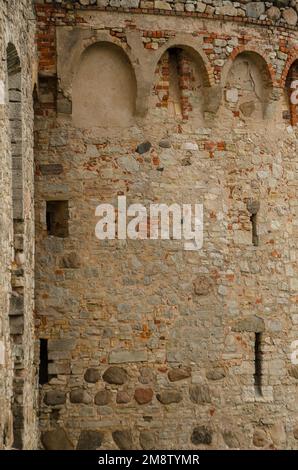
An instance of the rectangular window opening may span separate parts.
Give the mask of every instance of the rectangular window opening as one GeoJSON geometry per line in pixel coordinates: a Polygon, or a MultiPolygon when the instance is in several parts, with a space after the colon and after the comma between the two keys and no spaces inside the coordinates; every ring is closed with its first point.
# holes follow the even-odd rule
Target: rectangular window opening
{"type": "Polygon", "coordinates": [[[68,237],[69,233],[68,226],[69,218],[69,214],[68,201],[46,201],[46,219],[47,231],[49,235],[58,237],[63,238],[68,237]]]}

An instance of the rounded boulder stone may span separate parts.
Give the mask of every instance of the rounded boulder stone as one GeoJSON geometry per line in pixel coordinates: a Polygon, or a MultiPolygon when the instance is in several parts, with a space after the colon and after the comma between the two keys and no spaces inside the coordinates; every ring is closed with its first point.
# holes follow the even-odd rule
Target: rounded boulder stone
{"type": "Polygon", "coordinates": [[[253,445],[256,447],[263,447],[267,445],[268,444],[268,440],[267,435],[265,431],[261,429],[256,429],[253,435],[253,445]]]}
{"type": "Polygon", "coordinates": [[[191,369],[188,367],[179,367],[171,369],[168,373],[168,377],[171,382],[173,382],[183,380],[189,378],[191,375],[191,369]]]}
{"type": "Polygon", "coordinates": [[[126,370],[120,367],[116,366],[111,366],[113,367],[109,367],[104,373],[103,376],[103,380],[108,383],[110,384],[121,385],[125,384],[127,382],[128,378],[126,370]]]}
{"type": "Polygon", "coordinates": [[[173,390],[165,390],[160,393],[156,395],[157,398],[159,402],[165,405],[176,403],[178,403],[182,401],[182,395],[179,391],[173,390]]]}
{"type": "Polygon", "coordinates": [[[116,398],[116,403],[121,404],[125,404],[130,402],[131,400],[131,398],[127,391],[118,391],[116,398]]]}
{"type": "Polygon", "coordinates": [[[86,370],[84,377],[85,381],[89,383],[95,383],[99,381],[100,379],[100,373],[98,369],[92,368],[90,368],[86,370]]]}
{"type": "Polygon", "coordinates": [[[62,428],[56,428],[56,429],[44,432],[41,436],[41,441],[43,445],[46,450],[73,450],[74,446],[73,445],[69,439],[67,434],[65,430],[62,428]]]}
{"type": "Polygon", "coordinates": [[[104,406],[109,404],[111,400],[111,393],[107,390],[103,389],[96,393],[94,400],[95,404],[100,406],[104,406]]]}
{"type": "Polygon", "coordinates": [[[81,431],[76,449],[79,450],[95,450],[101,447],[104,435],[101,431],[91,430],[84,430],[82,431],[81,431]]]}
{"type": "Polygon", "coordinates": [[[139,388],[135,390],[135,392],[134,397],[138,404],[143,405],[151,402],[153,397],[153,390],[149,388],[139,388]]]}
{"type": "Polygon", "coordinates": [[[194,429],[191,436],[191,441],[194,445],[198,445],[202,444],[209,445],[212,443],[212,432],[209,427],[203,426],[198,426],[194,428],[194,429]]]}
{"type": "Polygon", "coordinates": [[[133,448],[133,442],[132,435],[130,430],[117,430],[112,433],[112,436],[114,441],[120,450],[132,450],[133,448]]]}
{"type": "Polygon", "coordinates": [[[90,404],[92,400],[91,396],[87,393],[87,391],[80,389],[75,390],[71,391],[70,396],[70,402],[76,404],[82,403],[86,404],[90,404]]]}
{"type": "Polygon", "coordinates": [[[149,431],[141,431],[140,434],[139,439],[140,445],[143,450],[153,450],[155,447],[156,443],[156,439],[155,434],[149,431]]]}

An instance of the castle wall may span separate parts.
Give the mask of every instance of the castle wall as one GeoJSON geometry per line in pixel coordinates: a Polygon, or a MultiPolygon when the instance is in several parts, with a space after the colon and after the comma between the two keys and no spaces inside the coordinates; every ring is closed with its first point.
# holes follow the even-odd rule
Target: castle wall
{"type": "MultiPolygon", "coordinates": [[[[298,426],[297,401],[297,367],[291,363],[292,342],[298,339],[297,294],[297,161],[296,150],[297,134],[295,109],[290,105],[289,70],[294,72],[297,53],[297,33],[295,27],[282,21],[286,12],[282,8],[276,24],[260,15],[256,18],[244,13],[244,1],[234,6],[239,15],[210,10],[216,2],[82,2],[36,3],[39,45],[39,101],[36,111],[35,133],[36,185],[36,327],[41,346],[40,427],[44,448],[166,449],[227,448],[297,448],[298,426]],[[117,206],[118,196],[127,196],[127,203],[204,204],[204,247],[195,251],[186,251],[184,240],[97,240],[95,208],[102,202],[117,206]],[[150,11],[152,3],[168,5],[173,9],[150,11]],[[123,10],[133,4],[138,10],[123,10]],[[88,112],[93,124],[88,126],[88,112]]],[[[217,8],[232,8],[230,1],[217,8]]]]}
{"type": "Polygon", "coordinates": [[[33,194],[33,89],[36,76],[36,59],[34,42],[35,36],[35,19],[31,0],[0,1],[0,26],[1,48],[0,77],[0,112],[1,126],[0,131],[1,159],[0,182],[1,194],[0,229],[0,407],[0,448],[36,448],[38,439],[36,413],[37,401],[36,372],[33,366],[34,346],[33,319],[33,295],[34,277],[33,273],[34,233],[33,194]]]}

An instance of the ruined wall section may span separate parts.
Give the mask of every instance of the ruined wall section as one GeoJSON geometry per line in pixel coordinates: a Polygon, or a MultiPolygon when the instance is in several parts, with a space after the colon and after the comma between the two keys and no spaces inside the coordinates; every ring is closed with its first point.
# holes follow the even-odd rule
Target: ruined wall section
{"type": "Polygon", "coordinates": [[[291,344],[297,337],[297,156],[297,131],[295,110],[290,106],[287,76],[297,60],[297,33],[293,28],[264,26],[260,23],[215,20],[197,15],[133,14],[129,11],[102,11],[96,6],[36,4],[40,58],[39,103],[36,112],[36,325],[42,350],[40,399],[42,444],[46,448],[166,449],[177,448],[297,448],[298,426],[297,403],[297,367],[290,362],[291,344]],[[104,202],[116,205],[118,196],[126,195],[128,203],[204,204],[204,245],[200,251],[186,251],[182,240],[122,240],[100,241],[95,238],[95,206],[104,202]],[[125,103],[124,122],[105,122],[105,115],[125,103]],[[98,104],[92,128],[84,124],[85,106],[93,106],[95,99],[98,104]],[[114,66],[102,69],[88,59],[93,56],[114,66]],[[92,82],[92,102],[81,98],[92,82]],[[115,71],[123,59],[119,81],[115,81],[115,71]],[[128,97],[123,86],[132,75],[128,97]],[[135,110],[132,114],[129,98],[135,97],[135,110]]]}
{"type": "Polygon", "coordinates": [[[1,48],[0,81],[0,105],[1,127],[0,131],[1,159],[0,182],[1,191],[0,236],[0,404],[1,411],[0,422],[0,448],[36,448],[38,439],[36,414],[37,400],[36,371],[33,366],[34,354],[33,290],[34,284],[34,275],[33,256],[34,252],[33,149],[33,89],[36,75],[37,59],[35,52],[35,17],[31,1],[26,0],[0,1],[0,26],[1,48]]]}

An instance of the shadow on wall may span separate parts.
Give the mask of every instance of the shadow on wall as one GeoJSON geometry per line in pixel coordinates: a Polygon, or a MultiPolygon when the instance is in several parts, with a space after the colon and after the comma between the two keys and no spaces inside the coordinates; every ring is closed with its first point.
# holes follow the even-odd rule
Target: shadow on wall
{"type": "Polygon", "coordinates": [[[203,80],[203,72],[200,66],[191,56],[188,52],[181,48],[174,47],[167,50],[162,56],[157,65],[155,73],[155,81],[150,99],[149,108],[150,112],[153,112],[156,118],[167,119],[171,119],[185,121],[189,119],[200,125],[203,121],[203,89],[204,85],[203,80]]]}
{"type": "Polygon", "coordinates": [[[136,81],[133,69],[128,58],[121,48],[113,44],[105,42],[92,45],[86,49],[82,55],[78,70],[74,79],[73,86],[73,121],[75,126],[84,128],[97,126],[102,127],[110,126],[121,127],[126,127],[132,124],[135,110],[136,94],[136,81]]]}

